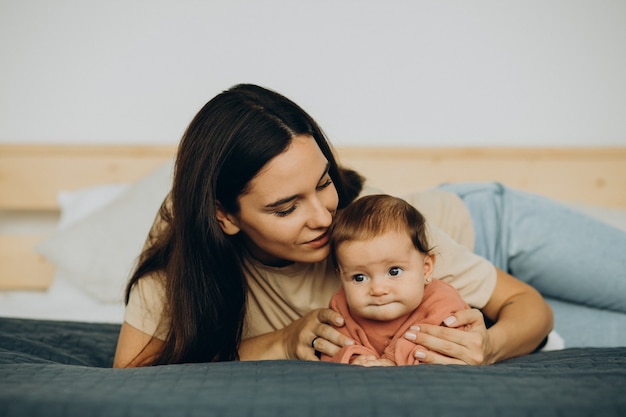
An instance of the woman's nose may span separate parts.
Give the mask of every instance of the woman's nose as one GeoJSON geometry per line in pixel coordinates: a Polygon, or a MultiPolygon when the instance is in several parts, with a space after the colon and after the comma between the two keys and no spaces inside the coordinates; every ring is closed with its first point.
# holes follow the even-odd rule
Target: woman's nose
{"type": "Polygon", "coordinates": [[[332,213],[320,199],[316,199],[313,201],[311,215],[309,221],[309,227],[313,229],[330,227],[332,223],[332,213]]]}

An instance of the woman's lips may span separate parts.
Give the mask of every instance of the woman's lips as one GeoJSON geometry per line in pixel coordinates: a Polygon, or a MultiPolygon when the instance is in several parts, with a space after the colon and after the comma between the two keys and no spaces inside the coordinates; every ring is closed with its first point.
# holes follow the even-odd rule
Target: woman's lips
{"type": "Polygon", "coordinates": [[[328,231],[326,231],[315,239],[308,242],[305,244],[316,249],[324,246],[328,243],[329,239],[329,235],[328,231]]]}

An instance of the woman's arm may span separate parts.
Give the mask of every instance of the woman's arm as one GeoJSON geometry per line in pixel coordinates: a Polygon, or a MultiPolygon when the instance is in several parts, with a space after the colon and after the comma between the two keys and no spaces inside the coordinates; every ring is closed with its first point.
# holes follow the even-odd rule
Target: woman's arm
{"type": "Polygon", "coordinates": [[[553,327],[553,316],[550,307],[535,289],[501,270],[497,268],[497,279],[495,289],[488,302],[482,310],[484,314],[496,323],[487,330],[481,313],[476,310],[466,310],[458,312],[453,316],[456,320],[446,321],[447,327],[428,325],[421,325],[419,329],[408,332],[404,337],[427,348],[431,352],[425,352],[425,357],[419,357],[421,363],[491,364],[509,358],[530,353],[543,341],[553,327]],[[467,330],[459,330],[454,327],[461,327],[467,330]]]}
{"type": "Polygon", "coordinates": [[[333,326],[342,326],[344,321],[340,314],[330,309],[316,309],[282,329],[244,340],[240,343],[239,350],[240,360],[296,359],[318,361],[319,359],[315,354],[315,350],[330,356],[334,356],[339,350],[341,346],[349,345],[354,343],[351,339],[337,331],[333,326]],[[316,338],[314,350],[311,342],[316,338]]]}
{"type": "Polygon", "coordinates": [[[498,269],[496,287],[488,303],[483,309],[483,313],[490,319],[495,321],[494,325],[487,330],[491,346],[489,358],[489,363],[497,362],[505,359],[530,353],[536,349],[553,328],[553,313],[550,307],[537,290],[503,271],[498,269]]]}
{"type": "Polygon", "coordinates": [[[134,367],[148,365],[163,347],[163,342],[146,333],[142,332],[126,322],[123,322],[120,332],[117,345],[113,366],[117,368],[128,367],[134,367]]]}

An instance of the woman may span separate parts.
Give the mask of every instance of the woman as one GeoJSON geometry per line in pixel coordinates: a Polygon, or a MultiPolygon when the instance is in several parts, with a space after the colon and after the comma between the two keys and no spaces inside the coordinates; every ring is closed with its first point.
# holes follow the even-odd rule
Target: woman
{"type": "MultiPolygon", "coordinates": [[[[126,292],[127,311],[118,342],[114,367],[189,362],[274,359],[318,360],[315,351],[331,356],[353,341],[332,327],[343,323],[343,317],[327,308],[330,297],[340,286],[328,259],[328,231],[335,213],[362,193],[363,179],[356,173],[339,167],[320,128],[301,108],[281,95],[254,85],[239,85],[215,97],[204,106],[190,124],[181,141],[177,155],[172,191],[163,205],[126,292]]],[[[450,363],[487,364],[533,351],[552,329],[552,312],[536,290],[478,256],[432,225],[433,244],[450,257],[439,260],[435,278],[444,280],[455,286],[474,309],[461,311],[446,320],[448,327],[426,325],[404,337],[429,349],[422,363],[450,363]],[[496,324],[487,329],[483,315],[496,324]]],[[[443,203],[461,200],[449,192],[431,194],[443,203]]],[[[458,224],[447,227],[453,235],[458,224]]]]}

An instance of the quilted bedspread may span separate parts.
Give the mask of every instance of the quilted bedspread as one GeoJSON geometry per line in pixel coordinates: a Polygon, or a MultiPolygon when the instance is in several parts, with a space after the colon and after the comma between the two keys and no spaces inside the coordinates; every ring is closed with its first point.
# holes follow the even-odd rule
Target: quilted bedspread
{"type": "Polygon", "coordinates": [[[489,366],[418,365],[409,367],[367,368],[340,364],[287,361],[232,362],[174,365],[134,369],[111,369],[119,325],[0,318],[0,416],[283,416],[287,417],[370,416],[626,416],[626,348],[588,348],[536,353],[489,366]]]}

